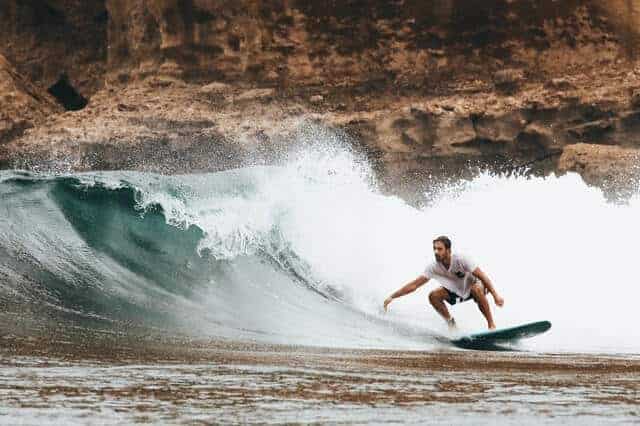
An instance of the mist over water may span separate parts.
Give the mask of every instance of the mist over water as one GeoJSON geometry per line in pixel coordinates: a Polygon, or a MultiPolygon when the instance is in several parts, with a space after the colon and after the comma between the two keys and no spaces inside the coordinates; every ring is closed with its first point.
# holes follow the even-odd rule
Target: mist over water
{"type": "MultiPolygon", "coordinates": [[[[498,326],[510,326],[530,321],[549,320],[554,324],[551,332],[525,343],[524,347],[537,350],[623,352],[640,350],[640,342],[635,305],[640,292],[634,268],[639,259],[634,243],[640,240],[640,227],[636,224],[640,213],[640,197],[635,196],[623,205],[607,202],[600,190],[587,186],[576,173],[558,177],[536,178],[481,175],[473,180],[444,190],[428,207],[418,210],[393,197],[382,195],[369,185],[367,175],[349,163],[348,157],[330,162],[337,171],[331,178],[308,186],[297,180],[292,189],[282,229],[295,252],[308,262],[315,276],[339,289],[348,303],[365,312],[377,314],[385,297],[405,283],[419,275],[432,258],[431,241],[437,235],[446,234],[452,238],[455,250],[471,255],[491,278],[507,302],[503,308],[492,307],[498,326]]],[[[430,282],[416,292],[393,302],[387,318],[446,334],[444,323],[427,303],[428,292],[438,284],[430,282]]],[[[462,331],[476,331],[487,326],[473,301],[451,308],[462,331]]],[[[316,162],[319,170],[329,165],[316,162]]]]}
{"type": "MultiPolygon", "coordinates": [[[[498,327],[538,320],[549,320],[554,324],[551,332],[526,342],[525,347],[541,350],[622,352],[640,349],[640,333],[637,328],[636,300],[640,294],[633,269],[638,260],[635,245],[640,235],[636,222],[640,212],[639,198],[635,196],[625,205],[608,203],[600,191],[585,185],[579,176],[572,174],[549,178],[497,177],[485,174],[462,186],[459,190],[435,200],[432,206],[421,211],[414,225],[428,235],[448,234],[454,242],[454,249],[470,254],[488,274],[506,301],[503,309],[492,307],[498,327]]],[[[471,330],[485,324],[473,302],[452,308],[462,329],[471,330]]],[[[424,243],[408,235],[408,250],[419,251],[424,243]]],[[[410,314],[418,311],[419,307],[408,303],[402,310],[410,314]]]]}
{"type": "MultiPolygon", "coordinates": [[[[389,313],[382,313],[382,302],[390,293],[419,275],[432,257],[431,240],[439,234],[451,236],[454,250],[469,254],[490,277],[506,301],[503,309],[492,307],[498,328],[536,320],[550,320],[554,327],[546,334],[525,342],[521,348],[539,351],[604,352],[640,352],[640,333],[636,327],[638,291],[636,243],[639,239],[640,195],[623,204],[608,203],[600,191],[585,185],[578,175],[538,178],[494,176],[486,174],[443,190],[421,210],[378,190],[368,163],[334,141],[292,152],[286,165],[250,167],[213,174],[172,176],[119,172],[48,176],[2,171],[0,185],[4,215],[0,225],[4,236],[0,247],[9,260],[0,270],[3,282],[0,291],[3,303],[46,304],[54,309],[108,322],[144,318],[161,327],[179,327],[204,336],[283,343],[352,347],[430,349],[444,345],[436,336],[448,335],[445,325],[428,303],[428,292],[437,285],[433,282],[391,304],[389,313]],[[38,273],[26,271],[25,265],[38,264],[38,273]]],[[[479,331],[487,326],[473,301],[451,308],[462,331],[479,331]]]]}

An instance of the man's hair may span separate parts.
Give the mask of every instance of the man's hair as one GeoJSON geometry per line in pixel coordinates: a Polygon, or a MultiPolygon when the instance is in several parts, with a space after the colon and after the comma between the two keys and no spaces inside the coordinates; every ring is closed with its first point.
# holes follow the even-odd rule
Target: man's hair
{"type": "Polygon", "coordinates": [[[451,249],[451,240],[446,236],[439,236],[433,240],[433,244],[437,243],[435,242],[440,242],[444,245],[446,249],[451,249]]]}

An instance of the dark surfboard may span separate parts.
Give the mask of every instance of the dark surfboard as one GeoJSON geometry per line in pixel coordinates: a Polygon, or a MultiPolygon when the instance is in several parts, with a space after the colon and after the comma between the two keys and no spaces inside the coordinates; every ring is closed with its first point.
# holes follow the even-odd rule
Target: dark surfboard
{"type": "Polygon", "coordinates": [[[507,344],[514,343],[522,339],[536,336],[545,332],[551,328],[551,323],[548,321],[539,321],[513,327],[497,329],[485,332],[477,333],[450,340],[453,344],[459,347],[470,349],[475,349],[496,350],[502,349],[499,344],[507,344]]]}

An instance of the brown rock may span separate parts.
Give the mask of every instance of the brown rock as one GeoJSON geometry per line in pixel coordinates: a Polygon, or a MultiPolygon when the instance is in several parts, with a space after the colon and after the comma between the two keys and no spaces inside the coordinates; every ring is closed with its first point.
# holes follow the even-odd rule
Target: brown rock
{"type": "Polygon", "coordinates": [[[266,75],[266,80],[271,81],[277,81],[280,77],[277,71],[271,70],[266,75]]]}
{"type": "Polygon", "coordinates": [[[473,68],[486,83],[495,63],[505,68],[496,73],[495,84],[508,90],[517,86],[521,70],[535,68],[542,76],[565,72],[568,65],[591,65],[618,55],[630,47],[615,40],[620,34],[632,41],[640,32],[637,17],[631,17],[624,7],[600,0],[601,7],[584,11],[583,2],[547,2],[532,13],[530,8],[511,2],[499,7],[496,2],[435,2],[424,9],[404,1],[391,9],[383,2],[368,4],[366,16],[347,2],[312,0],[305,2],[264,2],[256,0],[217,1],[137,0],[36,1],[4,0],[0,23],[0,46],[20,71],[45,87],[52,83],[61,71],[67,71],[71,80],[80,82],[79,92],[88,97],[100,89],[105,75],[133,77],[159,73],[202,81],[213,76],[229,81],[253,82],[263,79],[274,83],[281,75],[291,85],[307,84],[311,81],[323,83],[360,83],[372,81],[371,70],[379,70],[381,63],[394,77],[387,82],[406,81],[413,87],[427,75],[431,86],[461,77],[466,78],[473,68]],[[611,31],[604,30],[603,15],[611,15],[611,31]],[[501,34],[495,41],[486,34],[501,34]],[[369,18],[385,16],[384,20],[369,18]],[[460,21],[465,16],[475,18],[460,21]]]}
{"type": "Polygon", "coordinates": [[[199,92],[203,94],[210,95],[222,94],[231,90],[231,86],[227,84],[220,82],[213,82],[203,86],[199,88],[199,92]]]}
{"type": "Polygon", "coordinates": [[[235,101],[241,102],[255,100],[269,100],[275,96],[275,90],[271,88],[266,88],[264,89],[253,89],[246,91],[235,97],[235,101]]]}
{"type": "Polygon", "coordinates": [[[451,113],[439,116],[435,122],[435,138],[433,147],[444,151],[448,151],[453,147],[466,144],[476,139],[477,136],[470,117],[452,115],[451,113]]]}
{"type": "Polygon", "coordinates": [[[162,75],[171,77],[178,78],[178,79],[182,77],[184,71],[182,65],[172,60],[163,62],[158,69],[159,74],[162,75]]]}
{"type": "Polygon", "coordinates": [[[640,89],[636,89],[632,92],[631,99],[631,103],[632,107],[636,108],[640,108],[640,89]]]}
{"type": "Polygon", "coordinates": [[[175,87],[184,86],[184,83],[179,79],[171,76],[165,75],[155,75],[146,79],[146,82],[150,87],[158,89],[159,88],[166,88],[170,87],[175,86],[175,87]]]}
{"type": "Polygon", "coordinates": [[[613,131],[615,127],[614,121],[607,119],[602,119],[581,124],[567,129],[567,133],[579,141],[584,141],[585,143],[602,141],[606,139],[607,135],[613,131]]]}
{"type": "Polygon", "coordinates": [[[522,69],[507,68],[496,72],[493,77],[494,82],[496,89],[505,92],[512,92],[516,91],[524,80],[524,73],[522,69]]]}
{"type": "Polygon", "coordinates": [[[25,129],[29,128],[42,121],[49,115],[60,110],[53,99],[49,95],[32,84],[19,74],[4,57],[0,55],[0,109],[0,143],[7,142],[23,133],[25,129]]]}
{"type": "Polygon", "coordinates": [[[118,111],[123,112],[133,112],[138,110],[137,106],[121,103],[120,102],[117,106],[118,111]]]}
{"type": "MultiPolygon", "coordinates": [[[[98,1],[94,0],[75,1],[57,0],[38,1],[2,0],[0,8],[0,51],[25,79],[43,88],[47,88],[56,82],[62,73],[68,74],[69,80],[77,83],[76,90],[85,97],[90,96],[103,86],[108,50],[112,46],[108,41],[108,28],[110,17],[107,12],[107,5],[121,0],[98,1]]],[[[132,21],[117,30],[127,32],[138,26],[132,21]]],[[[116,27],[109,32],[115,34],[116,27]]]]}
{"type": "Polygon", "coordinates": [[[199,93],[203,95],[211,101],[218,102],[223,102],[227,100],[227,96],[232,92],[232,87],[227,84],[219,82],[213,82],[199,88],[199,93]]]}
{"type": "MultiPolygon", "coordinates": [[[[391,9],[383,2],[368,2],[367,15],[350,3],[313,0],[307,2],[134,0],[38,1],[5,0],[0,15],[0,47],[20,74],[42,86],[27,90],[0,87],[0,132],[13,141],[25,129],[49,115],[40,98],[65,70],[83,95],[94,97],[82,112],[60,115],[19,138],[20,145],[38,147],[47,154],[56,151],[63,156],[77,151],[78,140],[98,149],[114,144],[113,152],[127,161],[95,162],[141,169],[148,161],[130,161],[126,153],[144,144],[149,153],[159,152],[158,140],[172,147],[193,146],[190,158],[173,155],[157,159],[185,172],[207,161],[207,150],[217,149],[221,140],[241,140],[266,146],[281,138],[276,133],[290,131],[308,112],[308,103],[314,103],[313,118],[331,127],[358,122],[359,143],[399,170],[425,169],[425,162],[441,168],[447,176],[469,159],[479,160],[520,155],[525,163],[575,141],[639,144],[640,74],[628,70],[635,66],[628,42],[617,36],[640,31],[625,15],[620,24],[600,25],[603,14],[626,10],[599,0],[603,11],[577,6],[585,2],[542,2],[534,13],[517,2],[465,2],[430,2],[427,13],[412,2],[400,2],[391,9]],[[605,107],[587,107],[591,101],[608,98],[612,104],[605,107]],[[278,90],[245,88],[281,85],[278,90]],[[522,85],[530,74],[536,84],[522,85]],[[135,114],[113,113],[138,108],[135,114]],[[540,88],[539,78],[545,78],[546,88],[540,88]],[[206,84],[214,79],[227,82],[206,84]]],[[[223,167],[212,161],[206,166],[223,167]]]]}
{"type": "Polygon", "coordinates": [[[565,78],[553,78],[544,85],[548,89],[559,91],[573,90],[576,88],[570,81],[565,78]]]}
{"type": "Polygon", "coordinates": [[[609,188],[628,188],[636,186],[639,174],[640,150],[615,146],[584,144],[566,145],[559,160],[558,171],[564,173],[571,171],[581,174],[584,180],[588,183],[609,188]]]}
{"type": "Polygon", "coordinates": [[[321,95],[312,95],[309,100],[311,104],[317,105],[322,103],[324,101],[324,97],[321,95]]]}
{"type": "Polygon", "coordinates": [[[8,142],[14,138],[20,136],[27,129],[33,126],[29,121],[21,119],[15,120],[0,120],[0,143],[8,142]]]}
{"type": "Polygon", "coordinates": [[[518,136],[517,140],[519,145],[525,149],[533,147],[534,148],[540,148],[548,150],[559,149],[560,147],[555,144],[553,132],[548,127],[540,123],[529,123],[518,136]]]}
{"type": "Polygon", "coordinates": [[[488,140],[499,142],[511,142],[515,140],[518,135],[524,128],[525,122],[520,112],[514,112],[501,115],[488,114],[477,117],[474,121],[474,125],[478,138],[488,140]]]}
{"type": "Polygon", "coordinates": [[[423,143],[424,135],[418,128],[414,127],[410,127],[402,132],[401,137],[402,142],[407,145],[418,145],[423,143]]]}

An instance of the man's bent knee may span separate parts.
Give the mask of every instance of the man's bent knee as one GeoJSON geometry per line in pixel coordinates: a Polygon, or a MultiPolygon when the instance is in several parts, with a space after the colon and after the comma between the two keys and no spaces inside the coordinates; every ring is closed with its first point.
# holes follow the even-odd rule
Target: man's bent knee
{"type": "Polygon", "coordinates": [[[444,300],[442,296],[438,290],[434,290],[429,293],[429,300],[432,305],[434,305],[440,303],[444,300]]]}
{"type": "Polygon", "coordinates": [[[483,284],[479,282],[477,282],[471,285],[471,294],[475,301],[479,301],[485,294],[485,289],[483,284]]]}

